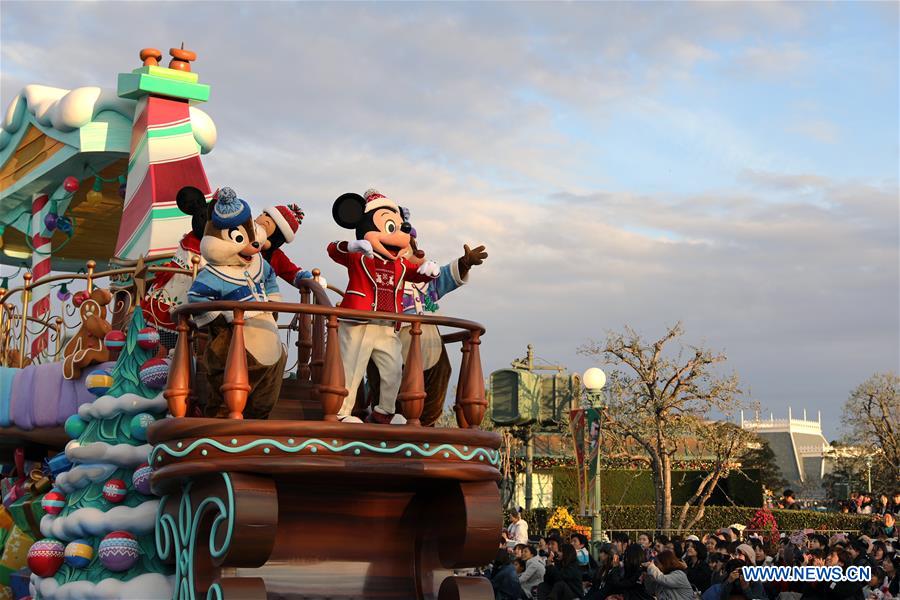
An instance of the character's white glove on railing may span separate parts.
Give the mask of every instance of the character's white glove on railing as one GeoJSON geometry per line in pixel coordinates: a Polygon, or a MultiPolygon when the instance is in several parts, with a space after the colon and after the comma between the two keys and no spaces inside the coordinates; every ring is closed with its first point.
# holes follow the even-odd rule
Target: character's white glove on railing
{"type": "Polygon", "coordinates": [[[440,266],[436,262],[432,261],[427,261],[418,267],[417,272],[423,275],[434,278],[438,277],[440,273],[440,266]]]}

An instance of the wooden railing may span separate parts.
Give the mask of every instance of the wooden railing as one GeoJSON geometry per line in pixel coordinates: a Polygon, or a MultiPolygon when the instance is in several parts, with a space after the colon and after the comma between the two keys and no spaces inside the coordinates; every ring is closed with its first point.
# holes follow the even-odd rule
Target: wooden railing
{"type": "Polygon", "coordinates": [[[309,283],[301,291],[302,303],[273,302],[253,303],[230,301],[204,302],[180,306],[173,313],[177,321],[178,338],[165,392],[171,414],[175,417],[186,417],[192,382],[191,337],[190,316],[213,311],[231,311],[233,332],[227,357],[222,392],[231,419],[241,419],[250,391],[244,340],[244,315],[246,310],[294,314],[300,320],[300,379],[314,384],[326,421],[338,421],[337,414],[347,393],[338,332],[340,319],[367,322],[409,323],[411,340],[403,371],[398,401],[399,410],[410,426],[419,426],[425,398],[424,375],[420,337],[422,325],[427,324],[460,330],[449,335],[444,339],[462,342],[462,357],[456,395],[455,410],[458,426],[477,429],[482,422],[487,405],[479,346],[485,329],[478,323],[449,317],[362,311],[322,305],[324,292],[318,284],[309,283]],[[313,296],[320,304],[307,303],[313,296]]]}

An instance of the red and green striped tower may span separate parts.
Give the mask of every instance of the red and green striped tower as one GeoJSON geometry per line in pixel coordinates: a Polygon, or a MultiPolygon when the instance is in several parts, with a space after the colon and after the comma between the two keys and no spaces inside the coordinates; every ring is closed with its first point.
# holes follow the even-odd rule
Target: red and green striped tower
{"type": "Polygon", "coordinates": [[[210,195],[209,185],[200,158],[200,147],[195,138],[191,116],[190,104],[207,101],[210,86],[198,83],[198,75],[190,71],[190,62],[196,58],[195,53],[174,47],[170,52],[173,58],[167,68],[158,65],[161,53],[153,48],[140,51],[144,66],[129,73],[120,73],[118,79],[118,97],[137,100],[134,116],[123,213],[116,246],[116,257],[128,259],[175,250],[181,237],[189,227],[189,218],[178,210],[175,200],[178,189],[190,185],[210,195]]]}

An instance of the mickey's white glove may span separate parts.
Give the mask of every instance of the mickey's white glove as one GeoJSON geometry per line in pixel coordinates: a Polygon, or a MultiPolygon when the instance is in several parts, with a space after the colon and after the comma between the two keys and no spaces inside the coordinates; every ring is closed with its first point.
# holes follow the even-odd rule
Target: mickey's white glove
{"type": "Polygon", "coordinates": [[[362,239],[364,240],[355,240],[348,242],[348,251],[352,253],[362,253],[371,258],[374,254],[372,245],[369,241],[362,239]]]}
{"type": "Polygon", "coordinates": [[[440,266],[436,262],[432,261],[426,261],[419,266],[417,270],[418,273],[429,277],[434,278],[438,277],[440,273],[440,266]]]}

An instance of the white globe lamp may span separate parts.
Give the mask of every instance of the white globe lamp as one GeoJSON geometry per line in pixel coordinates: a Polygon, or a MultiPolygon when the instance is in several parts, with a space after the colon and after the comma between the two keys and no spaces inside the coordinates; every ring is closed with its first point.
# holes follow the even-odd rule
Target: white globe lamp
{"type": "Polygon", "coordinates": [[[606,375],[602,369],[595,367],[591,367],[584,372],[582,379],[584,385],[587,390],[591,392],[598,392],[604,388],[606,381],[606,375]]]}

